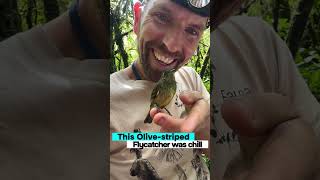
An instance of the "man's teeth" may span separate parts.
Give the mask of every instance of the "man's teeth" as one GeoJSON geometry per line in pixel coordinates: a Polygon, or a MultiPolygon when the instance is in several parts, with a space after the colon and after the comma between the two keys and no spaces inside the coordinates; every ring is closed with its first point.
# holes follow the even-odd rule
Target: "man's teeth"
{"type": "Polygon", "coordinates": [[[158,52],[154,50],[154,52],[156,59],[166,64],[171,64],[174,60],[174,58],[170,57],[166,57],[162,55],[158,52]]]}

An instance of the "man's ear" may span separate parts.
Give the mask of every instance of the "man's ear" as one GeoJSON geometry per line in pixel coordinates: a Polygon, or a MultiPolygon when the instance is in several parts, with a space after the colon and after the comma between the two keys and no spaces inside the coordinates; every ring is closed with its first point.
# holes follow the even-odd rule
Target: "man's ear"
{"type": "Polygon", "coordinates": [[[138,0],[134,5],[134,9],[133,7],[134,11],[134,32],[137,36],[138,35],[140,26],[141,14],[142,9],[142,5],[138,0]]]}

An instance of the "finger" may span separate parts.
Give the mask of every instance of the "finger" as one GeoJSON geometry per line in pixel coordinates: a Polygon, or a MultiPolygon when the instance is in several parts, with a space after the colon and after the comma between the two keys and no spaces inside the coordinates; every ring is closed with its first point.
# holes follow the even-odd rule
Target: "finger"
{"type": "Polygon", "coordinates": [[[179,97],[182,102],[186,105],[192,105],[196,102],[201,99],[203,99],[203,97],[201,93],[197,91],[184,91],[180,93],[179,97]]]}
{"type": "Polygon", "coordinates": [[[243,157],[246,161],[250,162],[260,147],[265,141],[268,134],[274,127],[286,121],[294,119],[297,117],[296,112],[290,102],[288,98],[281,95],[269,93],[259,95],[255,95],[234,99],[227,101],[222,105],[221,110],[222,115],[226,122],[229,126],[235,133],[239,135],[239,141],[241,150],[243,157]]]}
{"type": "Polygon", "coordinates": [[[185,121],[180,128],[182,132],[193,132],[199,129],[203,128],[203,126],[210,126],[209,115],[210,111],[209,110],[209,106],[207,102],[203,100],[198,100],[193,106],[190,112],[186,118],[185,121]]]}
{"type": "Polygon", "coordinates": [[[249,170],[249,174],[246,180],[267,180],[271,179],[275,180],[290,179],[294,180],[311,179],[311,175],[315,172],[319,161],[319,149],[317,144],[317,140],[312,132],[312,128],[300,119],[288,121],[281,124],[274,129],[269,137],[259,149],[254,158],[252,165],[252,169],[249,170]]]}
{"type": "Polygon", "coordinates": [[[158,108],[152,108],[150,111],[150,117],[153,119],[155,115],[159,112],[160,112],[158,108]]]}
{"type": "Polygon", "coordinates": [[[183,119],[174,118],[174,117],[169,115],[165,113],[160,113],[162,112],[158,113],[154,116],[153,120],[157,125],[161,126],[162,130],[165,131],[174,131],[179,132],[179,127],[181,126],[182,120],[183,119]]]}
{"type": "Polygon", "coordinates": [[[298,117],[297,112],[292,105],[287,97],[277,94],[268,93],[261,95],[256,95],[229,100],[222,105],[221,110],[222,115],[226,122],[237,134],[247,136],[252,136],[263,135],[271,129],[277,125],[288,120],[293,119],[298,117]]]}
{"type": "Polygon", "coordinates": [[[311,175],[317,176],[319,171],[319,149],[313,146],[317,144],[315,137],[310,135],[310,129],[301,126],[297,120],[292,121],[288,121],[282,124],[275,129],[270,136],[260,148],[260,149],[251,162],[249,162],[241,156],[238,156],[229,163],[225,175],[225,179],[232,180],[236,179],[243,180],[281,180],[285,179],[296,180],[300,180],[309,179],[316,180],[318,177],[312,178],[311,175]],[[297,142],[296,139],[302,140],[302,142],[297,142]]]}
{"type": "Polygon", "coordinates": [[[300,179],[310,172],[309,170],[312,169],[313,159],[316,159],[315,151],[313,146],[317,144],[312,135],[312,129],[305,125],[300,125],[304,123],[299,117],[297,112],[290,103],[289,99],[283,96],[275,94],[264,94],[259,96],[257,95],[226,102],[222,108],[222,114],[229,126],[240,135],[239,140],[244,161],[250,168],[248,177],[246,179],[300,179]],[[305,149],[310,150],[305,154],[305,149]]]}

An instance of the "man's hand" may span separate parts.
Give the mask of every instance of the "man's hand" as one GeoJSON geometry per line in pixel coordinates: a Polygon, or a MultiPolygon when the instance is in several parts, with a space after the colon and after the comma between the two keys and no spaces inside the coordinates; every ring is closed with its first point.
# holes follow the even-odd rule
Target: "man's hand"
{"type": "Polygon", "coordinates": [[[241,153],[234,159],[229,164],[225,174],[225,180],[310,180],[316,179],[316,173],[319,172],[319,145],[313,130],[310,126],[297,111],[286,97],[275,94],[264,94],[231,100],[224,103],[221,109],[222,115],[226,122],[239,136],[239,140],[241,149],[241,153]]]}
{"type": "MultiPolygon", "coordinates": [[[[150,114],[154,122],[160,126],[162,132],[194,132],[199,130],[203,128],[208,124],[210,124],[209,117],[209,106],[207,102],[203,100],[202,96],[199,92],[193,91],[187,91],[181,93],[179,97],[186,107],[186,109],[191,109],[187,116],[180,118],[176,118],[169,115],[165,113],[160,112],[155,108],[151,109],[150,114]]],[[[209,134],[209,129],[208,132],[209,134]]]]}
{"type": "MultiPolygon", "coordinates": [[[[165,113],[160,112],[155,108],[151,109],[150,115],[153,119],[153,121],[161,127],[160,132],[195,132],[196,139],[201,140],[208,140],[210,143],[210,109],[209,105],[203,98],[200,92],[194,91],[185,91],[180,94],[179,99],[184,103],[185,107],[189,110],[188,114],[184,117],[180,118],[176,118],[169,115],[165,113]]],[[[209,149],[203,149],[203,153],[210,157],[210,153],[209,149]]]]}

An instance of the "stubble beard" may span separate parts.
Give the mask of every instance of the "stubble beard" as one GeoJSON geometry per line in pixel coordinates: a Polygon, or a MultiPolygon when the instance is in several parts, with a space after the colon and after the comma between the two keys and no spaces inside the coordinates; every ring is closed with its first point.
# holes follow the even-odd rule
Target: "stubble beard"
{"type": "Polygon", "coordinates": [[[159,81],[161,77],[162,72],[157,71],[152,69],[151,65],[150,64],[153,59],[149,59],[150,56],[153,56],[153,54],[151,54],[151,48],[153,43],[151,42],[147,42],[142,45],[140,53],[140,59],[143,69],[145,75],[148,81],[149,80],[155,82],[159,81]]]}
{"type": "MultiPolygon", "coordinates": [[[[159,43],[151,41],[149,42],[144,42],[140,48],[139,55],[140,61],[142,65],[145,76],[145,77],[148,80],[155,82],[159,81],[163,72],[162,71],[158,71],[154,69],[153,70],[150,64],[151,62],[156,60],[152,52],[151,51],[152,48],[156,48],[161,49],[159,43]]],[[[176,70],[183,66],[182,64],[178,63],[177,64],[174,68],[176,70]]]]}

